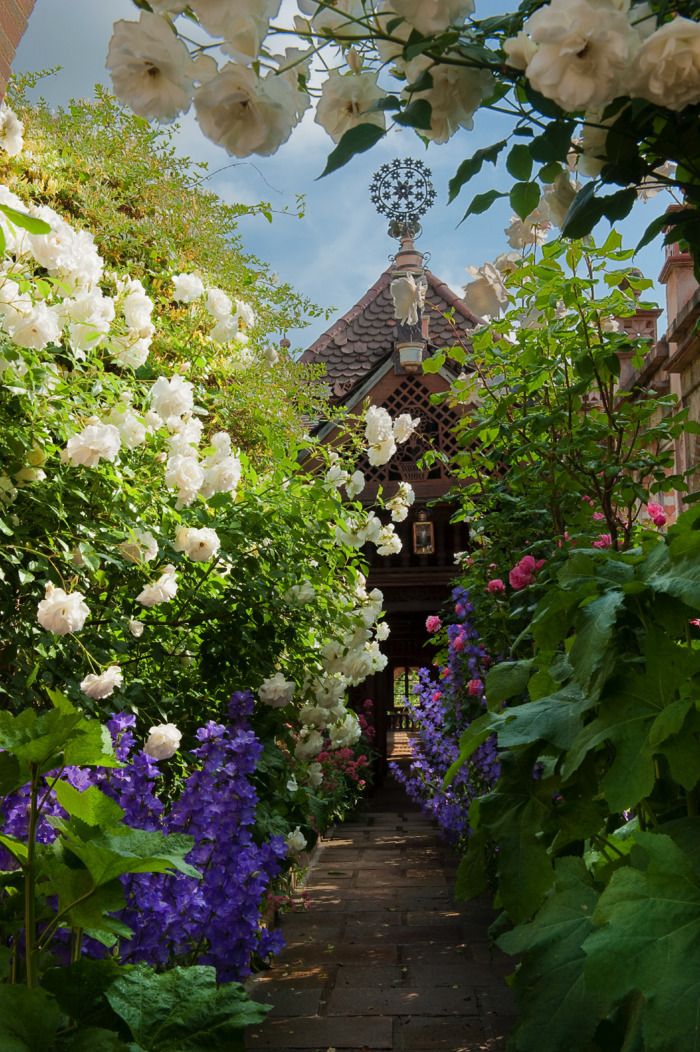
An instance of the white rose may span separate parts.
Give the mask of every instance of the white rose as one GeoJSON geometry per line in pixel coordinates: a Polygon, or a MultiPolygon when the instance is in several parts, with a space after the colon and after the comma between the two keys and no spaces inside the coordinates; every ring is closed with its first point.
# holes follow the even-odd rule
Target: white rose
{"type": "Polygon", "coordinates": [[[138,639],[143,635],[144,627],[145,627],[143,623],[139,621],[134,619],[130,619],[128,623],[128,627],[131,634],[134,638],[138,639]]]}
{"type": "Polygon", "coordinates": [[[700,102],[700,24],[685,17],[677,16],[657,29],[642,44],[636,58],[632,82],[629,93],[676,112],[700,102]]]}
{"type": "Polygon", "coordinates": [[[570,206],[576,196],[577,190],[566,171],[562,171],[544,193],[544,204],[553,221],[557,226],[561,227],[570,206]]]}
{"type": "Polygon", "coordinates": [[[468,309],[481,318],[497,318],[501,312],[508,305],[508,294],[500,272],[492,263],[484,263],[480,269],[472,266],[466,267],[467,271],[475,279],[463,287],[463,299],[468,309]]]}
{"type": "Polygon", "coordinates": [[[308,765],[307,772],[307,777],[309,784],[313,787],[317,787],[321,785],[324,775],[322,765],[318,762],[313,762],[308,765]]]}
{"type": "Polygon", "coordinates": [[[165,477],[166,485],[171,489],[176,489],[178,493],[178,499],[176,505],[178,509],[190,505],[196,498],[204,482],[204,472],[195,456],[175,455],[168,458],[165,477]]]}
{"type": "Polygon", "coordinates": [[[9,106],[4,101],[0,107],[0,147],[11,157],[18,155],[22,151],[24,125],[9,106]]]}
{"type": "Polygon", "coordinates": [[[349,478],[349,473],[342,468],[339,463],[332,463],[325,476],[325,480],[326,485],[333,488],[337,488],[346,483],[349,478]]]}
{"type": "Polygon", "coordinates": [[[360,470],[356,470],[345,483],[346,492],[348,499],[353,499],[361,493],[365,487],[366,483],[365,477],[360,470]]]}
{"type": "Polygon", "coordinates": [[[189,108],[195,81],[199,79],[196,66],[183,42],[179,40],[166,19],[155,14],[143,11],[138,22],[122,20],[115,22],[109,46],[106,65],[110,71],[115,95],[141,117],[169,122],[189,108]]]}
{"type": "Polygon", "coordinates": [[[512,248],[519,249],[531,244],[541,245],[545,242],[551,226],[548,213],[544,207],[538,207],[523,220],[516,216],[512,217],[509,227],[504,230],[509,244],[512,248]]]}
{"type": "Polygon", "coordinates": [[[193,385],[181,376],[177,374],[169,378],[159,376],[151,388],[151,406],[170,430],[176,430],[179,424],[179,419],[183,414],[192,410],[193,406],[193,385]]]}
{"type": "Polygon", "coordinates": [[[142,606],[150,607],[171,600],[176,595],[178,588],[175,568],[172,564],[168,564],[156,582],[146,585],[136,599],[142,606]]]}
{"type": "Polygon", "coordinates": [[[119,544],[119,550],[125,559],[135,563],[150,562],[158,557],[158,542],[150,531],[136,529],[130,533],[129,539],[119,544]]]}
{"type": "Polygon", "coordinates": [[[632,29],[625,13],[603,0],[554,0],[539,9],[526,21],[524,28],[538,47],[528,64],[524,73],[535,89],[570,112],[605,105],[624,91],[624,80],[639,45],[639,37],[632,29]]]}
{"type": "Polygon", "coordinates": [[[72,350],[79,356],[84,356],[84,352],[98,346],[108,333],[115,316],[114,301],[109,297],[105,297],[98,287],[81,293],[76,298],[64,300],[62,313],[68,323],[69,339],[72,350]]]}
{"type": "Polygon", "coordinates": [[[447,65],[431,67],[433,86],[425,91],[412,94],[411,100],[426,99],[431,105],[431,129],[420,131],[423,136],[437,143],[444,143],[462,127],[470,131],[473,127],[473,115],[483,101],[491,92],[495,82],[491,74],[486,71],[447,65]]]}
{"type": "Polygon", "coordinates": [[[13,342],[20,347],[35,350],[42,350],[49,344],[59,344],[61,335],[61,327],[57,311],[40,301],[36,303],[29,313],[16,315],[8,326],[13,342]]]}
{"type": "Polygon", "coordinates": [[[295,690],[295,685],[293,681],[287,681],[281,672],[277,672],[271,677],[265,679],[258,690],[258,694],[261,701],[273,708],[281,708],[290,702],[295,690]]]}
{"type": "MultiPolygon", "coordinates": [[[[48,223],[51,228],[50,234],[30,234],[28,240],[32,254],[39,265],[44,267],[54,276],[61,278],[71,292],[93,288],[102,278],[104,263],[97,250],[92,234],[82,230],[76,231],[52,209],[45,205],[32,206],[29,210],[32,215],[48,223]]],[[[25,205],[20,208],[26,212],[25,205]]]]}
{"type": "Polygon", "coordinates": [[[312,584],[307,579],[300,584],[291,586],[283,595],[284,600],[291,605],[298,606],[302,606],[312,601],[315,597],[316,593],[312,584]]]}
{"type": "Polygon", "coordinates": [[[322,750],[324,742],[321,734],[317,730],[313,730],[305,737],[300,738],[295,747],[294,754],[297,759],[304,762],[315,756],[322,750]]]}
{"type": "Polygon", "coordinates": [[[97,467],[101,460],[114,461],[119,453],[121,441],[118,429],[111,424],[91,423],[78,434],[70,437],[64,451],[64,458],[74,466],[85,466],[91,468],[97,467]]]}
{"type": "Polygon", "coordinates": [[[297,854],[303,851],[307,845],[307,841],[301,832],[300,827],[298,826],[286,836],[286,843],[290,853],[293,854],[297,854]]]}
{"type": "Polygon", "coordinates": [[[231,300],[225,292],[217,287],[208,289],[205,304],[207,310],[217,321],[231,316],[233,305],[231,300]]]}
{"type": "Polygon", "coordinates": [[[236,308],[236,317],[239,323],[242,323],[244,327],[252,328],[256,322],[256,315],[254,309],[247,303],[237,298],[235,302],[236,308]]]}
{"type": "Polygon", "coordinates": [[[362,123],[371,123],[383,128],[386,124],[385,113],[381,111],[373,111],[369,108],[376,102],[385,97],[385,92],[378,86],[376,74],[372,72],[343,74],[336,70],[331,70],[322,87],[321,97],[317,105],[315,121],[322,126],[333,141],[337,143],[345,132],[362,123]]]}
{"type": "Polygon", "coordinates": [[[508,65],[519,70],[525,70],[528,64],[534,56],[537,50],[537,46],[526,33],[521,30],[515,37],[506,39],[504,42],[503,47],[508,65]]]}
{"type": "Polygon", "coordinates": [[[385,556],[397,554],[402,550],[402,544],[401,540],[395,532],[394,525],[390,523],[382,527],[377,542],[377,554],[385,556]]]}
{"type": "Polygon", "coordinates": [[[393,437],[393,426],[390,414],[382,406],[370,405],[365,414],[365,432],[366,440],[369,445],[374,445],[384,440],[389,437],[393,437]]]}
{"type": "Polygon", "coordinates": [[[302,724],[306,726],[322,729],[326,727],[329,721],[329,714],[327,709],[321,706],[305,705],[299,711],[299,719],[302,724]]]}
{"type": "Polygon", "coordinates": [[[114,664],[98,675],[94,674],[89,674],[80,682],[80,690],[89,697],[98,700],[111,696],[115,689],[122,686],[123,678],[121,668],[114,664]]]}
{"type": "Polygon", "coordinates": [[[392,9],[396,12],[396,16],[401,16],[423,36],[441,33],[450,26],[459,26],[463,24],[466,16],[474,11],[474,5],[473,0],[390,0],[392,9]]]}
{"type": "Polygon", "coordinates": [[[131,410],[128,406],[120,406],[113,409],[106,422],[116,427],[119,432],[122,445],[129,450],[136,448],[145,441],[147,433],[146,427],[142,422],[131,410]]]}
{"type": "Polygon", "coordinates": [[[112,337],[109,342],[108,347],[114,359],[119,365],[133,369],[137,369],[144,364],[150,351],[151,339],[142,337],[132,331],[123,336],[112,337]]]}
{"type": "Polygon", "coordinates": [[[376,639],[381,642],[386,640],[390,634],[390,627],[386,621],[383,621],[376,626],[376,639]]]}
{"type": "Polygon", "coordinates": [[[396,445],[393,435],[369,447],[367,452],[369,463],[373,466],[380,466],[387,463],[396,452],[396,445]]]}
{"type": "Polygon", "coordinates": [[[168,723],[150,727],[149,736],[144,746],[144,752],[156,760],[170,759],[179,749],[182,735],[178,728],[173,723],[168,723]]]}
{"type": "Polygon", "coordinates": [[[361,734],[361,729],[356,716],[352,713],[348,712],[344,719],[330,728],[329,736],[332,748],[343,748],[354,744],[359,738],[361,734]]]}
{"type": "Polygon", "coordinates": [[[174,287],[172,298],[176,301],[186,303],[190,303],[201,297],[204,293],[204,285],[200,277],[194,274],[181,273],[174,275],[172,279],[174,287]]]}
{"type": "Polygon", "coordinates": [[[249,67],[229,62],[195,93],[195,105],[198,121],[205,136],[224,147],[232,155],[243,158],[255,153],[267,156],[275,152],[289,137],[296,119],[293,100],[287,84],[271,75],[261,78],[249,67]]]}
{"type": "Polygon", "coordinates": [[[183,552],[194,561],[208,561],[217,553],[220,547],[220,540],[215,530],[206,527],[202,528],[191,528],[179,526],[173,546],[176,551],[183,552]]]}
{"type": "Polygon", "coordinates": [[[79,592],[67,593],[61,588],[57,588],[50,582],[45,585],[45,598],[40,601],[37,608],[37,619],[42,627],[58,635],[64,635],[81,630],[89,614],[89,610],[84,600],[84,596],[79,592]]]}
{"type": "Polygon", "coordinates": [[[399,415],[394,422],[393,427],[393,435],[397,444],[403,444],[411,437],[420,425],[420,417],[413,418],[410,414],[405,413],[399,415]]]}

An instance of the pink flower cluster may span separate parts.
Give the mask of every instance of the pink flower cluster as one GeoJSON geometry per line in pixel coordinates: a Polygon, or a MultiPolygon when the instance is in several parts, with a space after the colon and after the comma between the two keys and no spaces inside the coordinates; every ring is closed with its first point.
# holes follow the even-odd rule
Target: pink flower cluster
{"type": "Polygon", "coordinates": [[[476,678],[468,681],[467,686],[467,691],[468,695],[473,697],[478,696],[483,692],[484,686],[481,679],[476,678]]]}
{"type": "Polygon", "coordinates": [[[486,588],[489,593],[496,595],[505,593],[507,587],[501,578],[495,578],[488,581],[486,588]]]}
{"type": "Polygon", "coordinates": [[[664,510],[663,506],[655,502],[648,502],[646,507],[647,513],[652,521],[657,527],[661,527],[665,525],[667,521],[667,517],[664,510]]]}
{"type": "Polygon", "coordinates": [[[545,559],[536,560],[530,555],[525,555],[509,572],[509,583],[514,590],[520,590],[534,583],[537,573],[545,563],[545,559]]]}
{"type": "Polygon", "coordinates": [[[598,539],[592,542],[592,546],[599,549],[609,549],[612,545],[612,536],[607,533],[599,535],[598,539]]]}
{"type": "Polygon", "coordinates": [[[363,787],[364,783],[362,775],[367,773],[368,763],[368,757],[364,754],[355,757],[352,748],[345,747],[331,752],[325,751],[320,752],[317,757],[318,762],[328,765],[363,787]]]}
{"type": "Polygon", "coordinates": [[[442,623],[440,617],[436,615],[429,615],[426,619],[425,626],[427,631],[432,634],[438,631],[442,627],[442,623]]]}

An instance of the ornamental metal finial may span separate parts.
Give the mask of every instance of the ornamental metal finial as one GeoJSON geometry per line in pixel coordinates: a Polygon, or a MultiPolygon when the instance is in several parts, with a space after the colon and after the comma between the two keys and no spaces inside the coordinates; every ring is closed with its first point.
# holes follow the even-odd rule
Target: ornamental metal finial
{"type": "Polygon", "coordinates": [[[379,213],[390,219],[389,232],[390,236],[400,238],[406,234],[415,237],[420,233],[420,217],[424,215],[435,201],[436,193],[431,181],[431,171],[422,161],[409,158],[399,159],[383,164],[375,174],[370,187],[371,200],[379,213]]]}

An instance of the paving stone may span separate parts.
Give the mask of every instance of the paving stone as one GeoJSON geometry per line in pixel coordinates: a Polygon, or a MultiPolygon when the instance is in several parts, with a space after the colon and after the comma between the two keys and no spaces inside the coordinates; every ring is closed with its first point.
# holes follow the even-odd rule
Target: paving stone
{"type": "MultiPolygon", "coordinates": [[[[419,1049],[423,1050],[451,1052],[475,1048],[469,1042],[487,1042],[490,1036],[477,1016],[465,1016],[448,1019],[420,1016],[413,1016],[400,1022],[399,1030],[402,1052],[415,1052],[419,1049]]],[[[477,1043],[476,1048],[482,1047],[477,1043]]]]}
{"type": "Polygon", "coordinates": [[[369,976],[373,983],[386,987],[394,985],[398,986],[406,981],[407,969],[399,965],[379,965],[375,964],[369,969],[363,965],[344,965],[337,968],[335,983],[335,988],[348,987],[356,988],[365,986],[369,976]]]}
{"type": "Polygon", "coordinates": [[[246,1049],[274,1049],[291,1052],[321,1048],[326,1052],[329,1047],[356,1052],[363,1049],[376,1050],[389,1050],[393,1049],[392,1018],[366,1017],[353,1015],[352,1019],[323,1017],[305,1017],[287,1020],[271,1019],[262,1027],[245,1031],[246,1049]]]}
{"type": "Polygon", "coordinates": [[[480,1005],[474,992],[466,988],[394,987],[378,985],[372,987],[346,988],[336,988],[329,997],[327,1008],[328,1015],[351,1015],[361,1007],[363,1014],[410,1016],[417,1013],[423,1016],[478,1015],[480,1005]]]}
{"type": "Polygon", "coordinates": [[[310,1016],[319,1014],[320,1004],[323,991],[323,987],[295,987],[290,984],[278,983],[268,983],[264,987],[256,983],[251,990],[251,996],[257,1001],[273,1006],[269,1018],[282,1017],[310,1016]]]}

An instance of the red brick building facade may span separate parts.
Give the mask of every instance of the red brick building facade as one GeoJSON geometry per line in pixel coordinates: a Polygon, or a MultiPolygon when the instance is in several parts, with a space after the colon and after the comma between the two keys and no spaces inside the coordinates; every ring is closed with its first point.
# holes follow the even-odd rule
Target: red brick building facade
{"type": "Polygon", "coordinates": [[[35,0],[0,0],[0,101],[4,96],[11,70],[15,52],[26,28],[27,23],[34,6],[35,0]]]}

